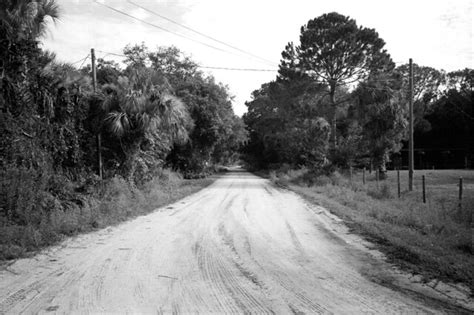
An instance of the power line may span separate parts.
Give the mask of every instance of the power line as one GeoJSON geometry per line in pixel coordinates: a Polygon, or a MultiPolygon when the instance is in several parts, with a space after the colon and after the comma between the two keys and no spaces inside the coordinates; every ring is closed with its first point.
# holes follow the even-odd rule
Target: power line
{"type": "MultiPolygon", "coordinates": [[[[250,68],[242,68],[228,67],[210,66],[206,66],[197,64],[196,66],[197,68],[206,69],[220,70],[237,71],[259,72],[277,72],[280,70],[276,69],[272,69],[250,68]]],[[[127,57],[126,55],[122,54],[105,51],[99,50],[95,50],[98,52],[105,54],[102,58],[104,58],[108,55],[111,55],[119,57],[127,57]]],[[[376,80],[372,80],[369,82],[377,82],[398,81],[395,79],[380,79],[376,80]]],[[[372,87],[366,87],[368,88],[378,90],[386,90],[384,89],[376,88],[372,87]]],[[[348,85],[348,83],[343,83],[340,85],[348,85]]]]}
{"type": "Polygon", "coordinates": [[[184,35],[167,29],[163,27],[157,25],[146,21],[142,19],[135,17],[127,13],[112,7],[103,3],[97,2],[97,0],[93,0],[93,2],[97,4],[105,7],[113,11],[126,16],[133,19],[141,22],[150,26],[154,27],[163,31],[174,35],[194,42],[213,49],[226,53],[238,56],[240,56],[230,51],[219,48],[200,41],[184,35]]]}
{"type": "Polygon", "coordinates": [[[120,57],[128,57],[122,54],[115,53],[109,52],[98,50],[96,51],[99,52],[106,54],[101,58],[105,58],[108,55],[112,55],[120,57]]]}
{"type": "Polygon", "coordinates": [[[79,60],[71,63],[71,65],[74,65],[80,62],[84,62],[89,57],[89,53],[86,57],[82,58],[79,60]]]}
{"type": "Polygon", "coordinates": [[[234,46],[224,42],[220,40],[205,34],[190,27],[175,21],[167,17],[157,13],[132,1],[128,0],[126,1],[150,13],[168,21],[174,24],[182,27],[194,33],[223,45],[238,51],[247,55],[253,57],[270,64],[272,65],[276,65],[277,64],[273,62],[264,58],[258,56],[252,53],[234,46]]]}
{"type": "Polygon", "coordinates": [[[79,68],[79,69],[82,68],[82,67],[87,60],[90,56],[89,53],[86,57],[85,59],[84,57],[84,59],[79,68]]]}
{"type": "MultiPolygon", "coordinates": [[[[196,66],[197,68],[210,69],[220,70],[239,71],[243,71],[264,72],[276,72],[279,70],[269,69],[248,68],[239,68],[227,67],[209,66],[205,66],[197,64],[196,66]]],[[[96,51],[99,52],[106,54],[104,57],[107,55],[112,55],[120,57],[127,57],[126,55],[115,53],[99,50],[96,51]]]]}
{"type": "Polygon", "coordinates": [[[269,69],[265,69],[247,68],[236,68],[222,67],[208,66],[204,66],[198,65],[199,68],[210,69],[222,70],[239,71],[244,71],[263,72],[278,72],[278,70],[269,69]]]}

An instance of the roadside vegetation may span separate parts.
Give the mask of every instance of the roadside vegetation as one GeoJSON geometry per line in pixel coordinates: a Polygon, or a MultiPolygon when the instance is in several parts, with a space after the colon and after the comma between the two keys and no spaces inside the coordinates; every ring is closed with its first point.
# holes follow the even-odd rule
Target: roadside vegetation
{"type": "MultiPolygon", "coordinates": [[[[428,184],[427,203],[422,202],[421,184],[415,186],[414,191],[410,192],[402,188],[401,199],[397,195],[396,173],[390,170],[388,179],[380,182],[377,189],[375,174],[368,176],[366,184],[362,184],[362,173],[355,173],[351,181],[348,173],[334,172],[330,175],[317,175],[306,169],[292,170],[286,167],[270,172],[270,179],[276,184],[294,191],[316,204],[323,206],[342,219],[356,233],[360,234],[372,242],[394,263],[409,271],[425,276],[425,280],[437,279],[466,284],[474,293],[474,250],[472,231],[474,204],[474,171],[416,171],[415,182],[421,183],[422,174],[432,179],[428,184]],[[466,183],[462,208],[459,208],[457,192],[458,188],[456,175],[464,177],[466,183]]],[[[402,178],[405,187],[407,187],[407,170],[402,178]]]]}
{"type": "Polygon", "coordinates": [[[56,188],[55,192],[45,192],[43,186],[39,190],[37,185],[45,185],[29,175],[27,170],[17,171],[5,175],[10,177],[3,179],[3,183],[9,182],[10,187],[1,191],[8,193],[6,201],[7,205],[19,212],[19,223],[14,224],[3,219],[0,223],[0,260],[8,260],[26,256],[46,246],[55,244],[66,237],[110,226],[140,215],[144,215],[193,193],[205,187],[213,182],[215,178],[209,177],[200,179],[186,180],[178,173],[168,170],[164,170],[149,181],[139,186],[132,185],[122,177],[118,176],[101,181],[94,177],[95,182],[73,187],[77,183],[72,183],[64,177],[56,176],[52,179],[55,183],[49,185],[49,189],[56,188]],[[62,191],[60,198],[53,194],[62,191]]]}
{"type": "Polygon", "coordinates": [[[242,120],[234,114],[231,103],[232,97],[224,85],[198,70],[197,64],[176,47],[159,47],[152,51],[143,44],[129,45],[123,49],[124,60],[121,65],[111,60],[97,59],[97,88],[93,88],[88,57],[75,64],[59,62],[54,53],[41,49],[41,39],[49,24],[59,18],[60,8],[54,0],[30,0],[12,1],[8,0],[0,2],[0,260],[20,257],[27,252],[58,241],[64,236],[108,225],[146,212],[191,193],[210,182],[205,177],[213,172],[217,165],[235,162],[238,149],[248,136],[242,120]],[[98,164],[100,151],[102,163],[98,164]]]}

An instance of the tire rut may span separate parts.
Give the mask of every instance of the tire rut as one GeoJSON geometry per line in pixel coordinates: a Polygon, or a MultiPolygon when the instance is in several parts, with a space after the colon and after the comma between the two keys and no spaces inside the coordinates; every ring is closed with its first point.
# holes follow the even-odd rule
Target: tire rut
{"type": "Polygon", "coordinates": [[[233,264],[233,265],[242,277],[238,278],[229,266],[222,258],[214,256],[211,252],[206,250],[200,244],[195,244],[194,249],[198,262],[198,265],[205,279],[210,280],[212,284],[218,288],[219,293],[231,298],[233,306],[227,304],[223,306],[231,308],[231,312],[242,312],[246,314],[254,313],[269,314],[273,314],[272,310],[267,308],[263,303],[259,301],[254,297],[255,291],[249,292],[241,283],[240,279],[244,278],[252,286],[256,286],[254,282],[241,273],[241,270],[233,264]]]}

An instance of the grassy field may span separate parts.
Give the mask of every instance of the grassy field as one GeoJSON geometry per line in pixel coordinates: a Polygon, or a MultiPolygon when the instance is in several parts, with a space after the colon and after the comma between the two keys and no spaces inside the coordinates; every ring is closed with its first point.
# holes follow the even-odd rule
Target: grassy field
{"type": "MultiPolygon", "coordinates": [[[[425,182],[427,202],[437,200],[441,197],[447,202],[453,202],[458,203],[459,187],[459,178],[463,177],[463,197],[468,198],[474,194],[474,170],[415,170],[413,182],[414,199],[418,195],[420,201],[422,201],[422,176],[425,175],[425,182]]],[[[391,193],[395,196],[397,195],[397,171],[387,171],[387,179],[379,181],[379,186],[388,185],[391,193]]],[[[400,173],[400,179],[401,193],[404,195],[408,193],[408,171],[403,169],[400,173]]],[[[377,186],[375,173],[370,174],[366,171],[366,183],[370,189],[376,189],[377,186]]],[[[362,184],[363,180],[363,173],[360,169],[353,171],[353,181],[358,184],[362,184]]],[[[344,174],[348,178],[350,177],[348,171],[344,174]]]]}
{"type": "Polygon", "coordinates": [[[376,182],[375,174],[366,174],[366,185],[362,184],[362,172],[353,172],[352,182],[348,172],[336,173],[330,176],[313,177],[305,170],[288,170],[283,172],[271,172],[270,177],[275,183],[289,188],[318,204],[327,208],[332,212],[342,218],[353,231],[362,235],[376,244],[387,256],[389,260],[405,269],[425,276],[426,280],[435,278],[453,282],[465,283],[474,293],[474,255],[472,225],[474,206],[474,170],[464,170],[414,171],[414,191],[408,193],[408,171],[400,172],[401,182],[401,199],[397,195],[397,175],[395,171],[389,172],[386,180],[376,182]],[[459,176],[463,176],[463,207],[459,209],[458,194],[459,176]],[[423,174],[426,179],[426,203],[422,203],[421,180],[423,174]]]}

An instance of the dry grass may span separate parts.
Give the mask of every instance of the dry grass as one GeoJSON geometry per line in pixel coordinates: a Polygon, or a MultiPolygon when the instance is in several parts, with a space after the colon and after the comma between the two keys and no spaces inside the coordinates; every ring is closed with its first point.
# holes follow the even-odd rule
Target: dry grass
{"type": "Polygon", "coordinates": [[[367,183],[363,186],[361,173],[353,174],[352,182],[348,176],[337,173],[330,176],[319,176],[308,181],[307,170],[270,174],[271,179],[278,184],[286,186],[328,209],[343,219],[354,231],[363,235],[380,246],[381,250],[385,252],[391,261],[405,268],[423,275],[428,279],[437,278],[467,284],[474,293],[474,252],[471,226],[474,207],[474,171],[415,171],[415,191],[407,192],[408,175],[406,171],[401,173],[402,191],[401,198],[397,198],[397,179],[396,172],[389,172],[388,178],[377,185],[374,174],[367,174],[367,183]],[[464,196],[462,208],[458,207],[458,182],[461,175],[464,179],[464,196]],[[421,186],[421,177],[424,173],[426,177],[427,189],[427,203],[422,203],[421,186]]]}
{"type": "MultiPolygon", "coordinates": [[[[42,248],[56,243],[64,237],[116,224],[130,218],[148,213],[157,208],[173,202],[193,193],[212,183],[215,179],[211,178],[188,180],[183,179],[181,175],[164,169],[160,175],[139,188],[132,186],[122,178],[116,177],[88,186],[86,191],[75,193],[73,187],[63,187],[62,194],[52,192],[52,185],[48,185],[48,190],[38,189],[38,184],[45,181],[40,177],[28,175],[24,170],[2,179],[2,194],[8,199],[1,202],[13,210],[5,213],[10,217],[0,216],[0,261],[22,257],[42,248]],[[20,174],[22,181],[15,178],[20,174]]],[[[63,179],[65,183],[69,182],[63,179]]]]}

